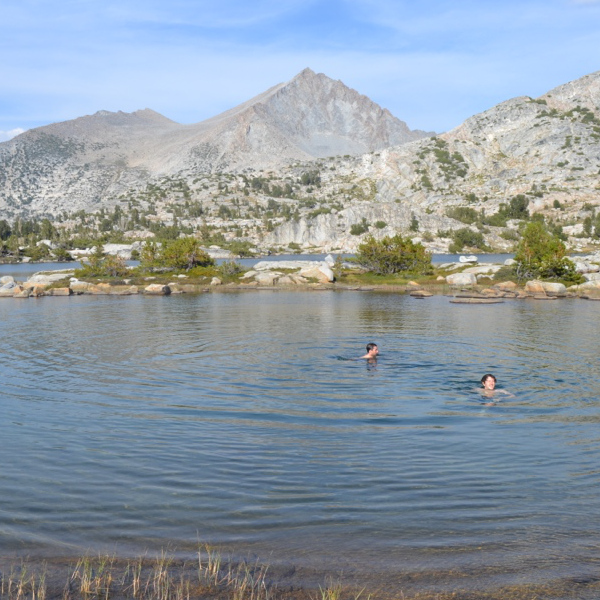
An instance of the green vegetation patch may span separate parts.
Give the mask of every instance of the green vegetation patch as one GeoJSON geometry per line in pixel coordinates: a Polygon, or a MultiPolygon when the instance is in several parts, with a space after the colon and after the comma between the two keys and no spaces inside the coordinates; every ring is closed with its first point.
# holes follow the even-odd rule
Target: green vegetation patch
{"type": "Polygon", "coordinates": [[[215,265],[213,259],[201,248],[200,243],[196,238],[188,237],[164,242],[160,246],[154,242],[147,242],[143,247],[140,258],[142,269],[153,270],[151,269],[189,270],[197,266],[205,267],[215,265]]]}
{"type": "Polygon", "coordinates": [[[486,244],[482,233],[466,227],[456,230],[452,232],[452,242],[449,246],[449,253],[459,253],[466,247],[478,249],[486,251],[490,250],[486,244]]]}
{"type": "Polygon", "coordinates": [[[527,224],[522,233],[522,237],[517,247],[515,256],[517,276],[521,279],[541,278],[546,279],[560,279],[576,283],[580,282],[582,278],[575,270],[575,264],[566,257],[566,248],[564,244],[557,236],[552,234],[541,221],[535,221],[527,224]]]}
{"type": "Polygon", "coordinates": [[[385,237],[381,240],[377,240],[371,236],[359,245],[355,259],[357,263],[367,270],[379,275],[386,275],[404,272],[419,274],[432,272],[431,255],[426,250],[424,246],[400,235],[392,237],[385,237]]]}

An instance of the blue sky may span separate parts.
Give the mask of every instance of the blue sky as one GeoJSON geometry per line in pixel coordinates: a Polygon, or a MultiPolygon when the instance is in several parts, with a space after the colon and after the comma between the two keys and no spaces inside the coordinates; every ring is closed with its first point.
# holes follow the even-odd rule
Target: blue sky
{"type": "Polygon", "coordinates": [[[362,92],[414,128],[441,131],[451,129],[470,116],[516,95],[537,96],[560,84],[600,69],[600,0],[467,0],[424,0],[420,2],[399,0],[223,0],[215,1],[195,0],[0,0],[0,142],[23,130],[104,110],[129,112],[148,107],[180,123],[196,123],[230,108],[309,67],[362,92]]]}

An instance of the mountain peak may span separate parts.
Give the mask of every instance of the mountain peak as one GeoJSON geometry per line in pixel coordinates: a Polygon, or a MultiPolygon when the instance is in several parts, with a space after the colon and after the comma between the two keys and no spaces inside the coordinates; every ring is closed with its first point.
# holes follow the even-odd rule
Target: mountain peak
{"type": "Polygon", "coordinates": [[[294,161],[342,155],[359,155],[425,137],[426,133],[411,131],[405,124],[365,96],[324,74],[305,68],[289,81],[275,85],[261,94],[227,111],[200,123],[181,125],[148,108],[131,112],[100,110],[93,114],[39,128],[6,145],[0,143],[0,175],[4,165],[11,165],[14,144],[28,145],[35,150],[21,153],[23,157],[35,155],[37,164],[25,159],[12,169],[10,180],[0,181],[0,209],[6,203],[3,198],[28,197],[35,192],[39,196],[35,206],[45,209],[62,210],[60,198],[77,196],[78,206],[93,206],[108,195],[117,195],[154,177],[184,172],[203,173],[249,169],[276,168],[294,161]],[[24,173],[44,172],[44,177],[31,184],[24,173]]]}
{"type": "Polygon", "coordinates": [[[306,78],[310,77],[314,77],[316,74],[313,70],[308,67],[305,67],[301,72],[296,75],[293,79],[306,78]]]}
{"type": "Polygon", "coordinates": [[[277,119],[279,128],[300,147],[312,157],[322,157],[340,154],[357,154],[373,151],[427,137],[431,134],[419,131],[411,131],[405,123],[371,100],[338,80],[334,80],[322,73],[315,73],[311,68],[306,68],[288,82],[272,88],[269,95],[261,99],[261,103],[272,119],[277,119]]]}

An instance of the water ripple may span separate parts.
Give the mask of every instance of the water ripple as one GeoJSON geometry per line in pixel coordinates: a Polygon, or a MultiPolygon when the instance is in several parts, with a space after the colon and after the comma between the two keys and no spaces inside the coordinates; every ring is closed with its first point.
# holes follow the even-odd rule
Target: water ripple
{"type": "Polygon", "coordinates": [[[34,548],[66,553],[74,549],[126,547],[140,551],[169,543],[186,548],[200,538],[298,561],[354,560],[369,569],[393,570],[401,559],[408,568],[434,569],[481,563],[482,547],[497,569],[537,568],[524,558],[546,549],[538,570],[571,575],[581,572],[591,555],[600,560],[594,543],[599,521],[600,377],[594,368],[600,325],[598,304],[567,301],[550,303],[518,302],[486,307],[452,305],[442,296],[422,302],[394,294],[264,292],[156,298],[79,297],[38,302],[0,302],[1,434],[3,458],[0,479],[0,528],[3,552],[34,548]],[[496,372],[500,384],[516,396],[488,407],[475,389],[483,372],[496,372]],[[357,360],[369,340],[380,344],[381,356],[376,365],[357,360]]]}

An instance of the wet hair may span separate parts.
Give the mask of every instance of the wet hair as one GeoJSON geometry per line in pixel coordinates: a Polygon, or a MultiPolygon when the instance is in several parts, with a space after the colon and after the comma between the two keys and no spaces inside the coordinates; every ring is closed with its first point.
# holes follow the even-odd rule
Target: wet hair
{"type": "Polygon", "coordinates": [[[483,385],[484,385],[486,380],[491,377],[494,381],[496,384],[497,380],[496,378],[493,374],[487,373],[489,374],[485,374],[481,379],[482,386],[483,385]]]}
{"type": "Polygon", "coordinates": [[[375,343],[369,343],[366,345],[366,349],[367,353],[371,351],[372,349],[377,347],[377,344],[375,343]]]}

